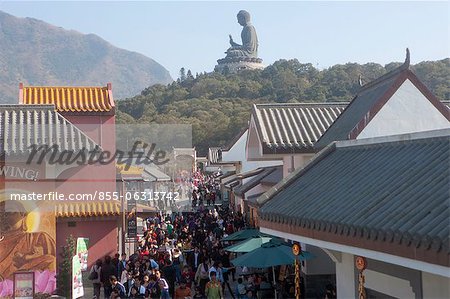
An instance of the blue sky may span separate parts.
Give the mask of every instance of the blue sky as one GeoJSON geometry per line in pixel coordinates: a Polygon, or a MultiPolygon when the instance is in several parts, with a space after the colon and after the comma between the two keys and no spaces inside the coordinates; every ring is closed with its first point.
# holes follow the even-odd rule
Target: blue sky
{"type": "Polygon", "coordinates": [[[21,17],[33,17],[63,28],[75,30],[84,33],[94,33],[116,46],[141,53],[156,60],[169,70],[174,79],[182,66],[195,72],[212,71],[217,59],[223,58],[224,52],[228,47],[228,34],[232,34],[236,42],[240,40],[241,28],[236,20],[236,13],[243,8],[249,11],[259,39],[259,55],[267,65],[281,58],[287,59],[296,58],[302,62],[309,62],[320,68],[351,62],[365,63],[370,62],[384,64],[394,61],[403,61],[406,46],[411,49],[411,63],[449,57],[450,42],[449,2],[417,2],[413,1],[391,2],[320,2],[316,1],[266,2],[248,1],[244,2],[192,1],[172,2],[92,2],[88,1],[68,2],[5,2],[0,0],[0,10],[21,17]]]}

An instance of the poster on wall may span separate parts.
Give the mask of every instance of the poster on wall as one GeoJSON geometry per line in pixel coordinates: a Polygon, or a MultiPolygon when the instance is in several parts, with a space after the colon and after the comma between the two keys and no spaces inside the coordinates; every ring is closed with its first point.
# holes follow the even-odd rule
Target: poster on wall
{"type": "Polygon", "coordinates": [[[5,200],[4,194],[0,194],[0,298],[9,297],[13,297],[14,272],[33,272],[36,281],[35,288],[35,294],[41,293],[52,294],[56,287],[56,243],[55,214],[44,207],[42,203],[31,201],[19,201],[5,200]]]}
{"type": "Polygon", "coordinates": [[[35,285],[34,276],[34,272],[17,272],[15,273],[14,274],[14,281],[13,285],[14,293],[14,298],[17,299],[33,299],[33,298],[35,294],[35,290],[34,285],[35,285]]]}
{"type": "Polygon", "coordinates": [[[72,259],[72,298],[79,298],[84,296],[84,291],[82,279],[81,265],[79,257],[76,254],[72,259]]]}
{"type": "Polygon", "coordinates": [[[78,237],[77,240],[76,254],[79,258],[81,266],[81,271],[86,271],[88,266],[88,246],[89,238],[82,238],[78,237]]]}
{"type": "Polygon", "coordinates": [[[137,226],[136,205],[136,200],[128,200],[127,203],[127,237],[130,238],[135,238],[137,235],[137,226]]]}

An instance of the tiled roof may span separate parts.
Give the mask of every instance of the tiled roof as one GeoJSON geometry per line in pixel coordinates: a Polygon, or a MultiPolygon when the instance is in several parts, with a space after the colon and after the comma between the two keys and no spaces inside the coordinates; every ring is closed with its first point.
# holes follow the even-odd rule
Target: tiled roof
{"type": "Polygon", "coordinates": [[[81,202],[61,203],[57,203],[55,206],[55,211],[56,217],[86,217],[103,216],[120,215],[121,211],[121,206],[119,201],[79,201],[81,202]]]}
{"type": "Polygon", "coordinates": [[[224,183],[224,187],[228,189],[231,189],[239,185],[241,183],[239,182],[240,181],[234,180],[229,182],[225,184],[224,183]]]}
{"type": "Polygon", "coordinates": [[[446,118],[450,120],[450,109],[436,98],[409,68],[409,53],[404,64],[397,68],[370,82],[363,86],[347,107],[331,126],[327,130],[318,141],[315,146],[317,149],[321,149],[334,141],[341,140],[354,139],[371,119],[375,116],[378,111],[384,104],[401,85],[407,79],[411,80],[414,84],[446,118]]]}
{"type": "Polygon", "coordinates": [[[20,84],[20,104],[54,104],[58,112],[67,112],[84,113],[88,112],[93,113],[102,113],[114,111],[114,103],[110,84],[106,87],[52,87],[28,86],[24,87],[20,84]]]}
{"type": "Polygon", "coordinates": [[[80,130],[61,115],[55,111],[53,105],[0,105],[0,151],[9,154],[16,154],[27,153],[31,151],[30,145],[58,145],[60,150],[80,151],[84,149],[88,150],[92,150],[98,145],[80,130]]]}
{"type": "Polygon", "coordinates": [[[348,103],[295,103],[291,104],[254,104],[252,112],[260,139],[263,144],[264,148],[270,152],[280,152],[284,150],[291,152],[295,152],[312,151],[315,143],[335,120],[345,108],[348,103]]]}
{"type": "Polygon", "coordinates": [[[261,179],[261,184],[270,185],[274,185],[280,182],[283,178],[283,167],[281,166],[277,166],[275,169],[275,171],[271,172],[269,175],[261,179]]]}
{"type": "Polygon", "coordinates": [[[263,170],[258,174],[249,180],[249,181],[234,189],[234,193],[238,195],[242,195],[253,188],[260,184],[262,180],[268,176],[273,173],[278,169],[282,171],[282,166],[276,166],[272,167],[268,167],[258,168],[263,170]]]}
{"type": "Polygon", "coordinates": [[[249,196],[245,199],[248,205],[256,208],[260,207],[259,202],[258,204],[257,200],[260,196],[264,194],[265,193],[258,193],[249,196]]]}
{"type": "Polygon", "coordinates": [[[333,143],[302,169],[298,170],[259,198],[271,199],[262,206],[260,216],[271,228],[278,225],[300,230],[306,235],[323,240],[392,253],[393,248],[404,248],[395,254],[435,263],[449,265],[450,226],[448,225],[450,194],[450,130],[439,130],[419,134],[401,135],[390,138],[369,140],[356,140],[333,143]]]}
{"type": "Polygon", "coordinates": [[[257,169],[250,170],[245,172],[238,173],[228,176],[222,178],[222,183],[227,184],[244,179],[257,175],[263,171],[265,169],[261,168],[257,168],[257,169]]]}

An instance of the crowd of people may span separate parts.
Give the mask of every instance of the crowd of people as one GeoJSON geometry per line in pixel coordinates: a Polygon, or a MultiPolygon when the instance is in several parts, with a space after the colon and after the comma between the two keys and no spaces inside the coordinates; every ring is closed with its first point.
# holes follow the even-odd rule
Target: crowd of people
{"type": "Polygon", "coordinates": [[[98,260],[91,270],[89,277],[93,284],[95,298],[100,298],[102,285],[105,298],[172,298],[176,299],[197,298],[217,299],[222,298],[256,298],[256,293],[259,288],[270,287],[265,277],[250,276],[245,279],[236,276],[236,270],[230,261],[229,253],[224,250],[222,238],[246,226],[245,219],[241,213],[234,213],[226,207],[216,206],[207,208],[203,203],[208,204],[208,197],[214,203],[216,191],[213,178],[196,175],[193,180],[193,194],[192,201],[197,200],[196,207],[190,212],[167,215],[161,214],[153,218],[146,219],[143,236],[139,241],[138,250],[130,256],[116,254],[113,259],[108,255],[102,260],[98,260]]]}
{"type": "Polygon", "coordinates": [[[105,298],[174,298],[178,299],[193,298],[223,298],[226,292],[230,298],[247,296],[247,292],[243,293],[242,288],[237,295],[235,290],[230,285],[230,280],[236,280],[235,270],[230,261],[229,254],[223,249],[222,238],[245,226],[244,219],[240,213],[235,214],[226,209],[206,209],[174,216],[160,216],[148,219],[143,238],[139,242],[139,249],[130,256],[116,254],[114,258],[106,256],[103,261],[98,260],[90,271],[98,274],[90,275],[94,288],[94,296],[100,298],[101,288],[103,284],[105,298]]]}
{"type": "Polygon", "coordinates": [[[203,176],[200,172],[196,172],[193,176],[192,181],[192,192],[191,196],[192,202],[192,206],[194,209],[197,205],[200,207],[204,205],[208,206],[213,205],[213,207],[216,203],[216,201],[221,201],[220,185],[214,180],[214,176],[203,176]]]}

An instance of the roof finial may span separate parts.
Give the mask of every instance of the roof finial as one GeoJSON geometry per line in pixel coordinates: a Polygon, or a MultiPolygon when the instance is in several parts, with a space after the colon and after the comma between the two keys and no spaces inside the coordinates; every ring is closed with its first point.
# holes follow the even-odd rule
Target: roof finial
{"type": "Polygon", "coordinates": [[[410,66],[410,53],[409,48],[406,48],[406,58],[404,64],[407,68],[408,67],[410,66]]]}

